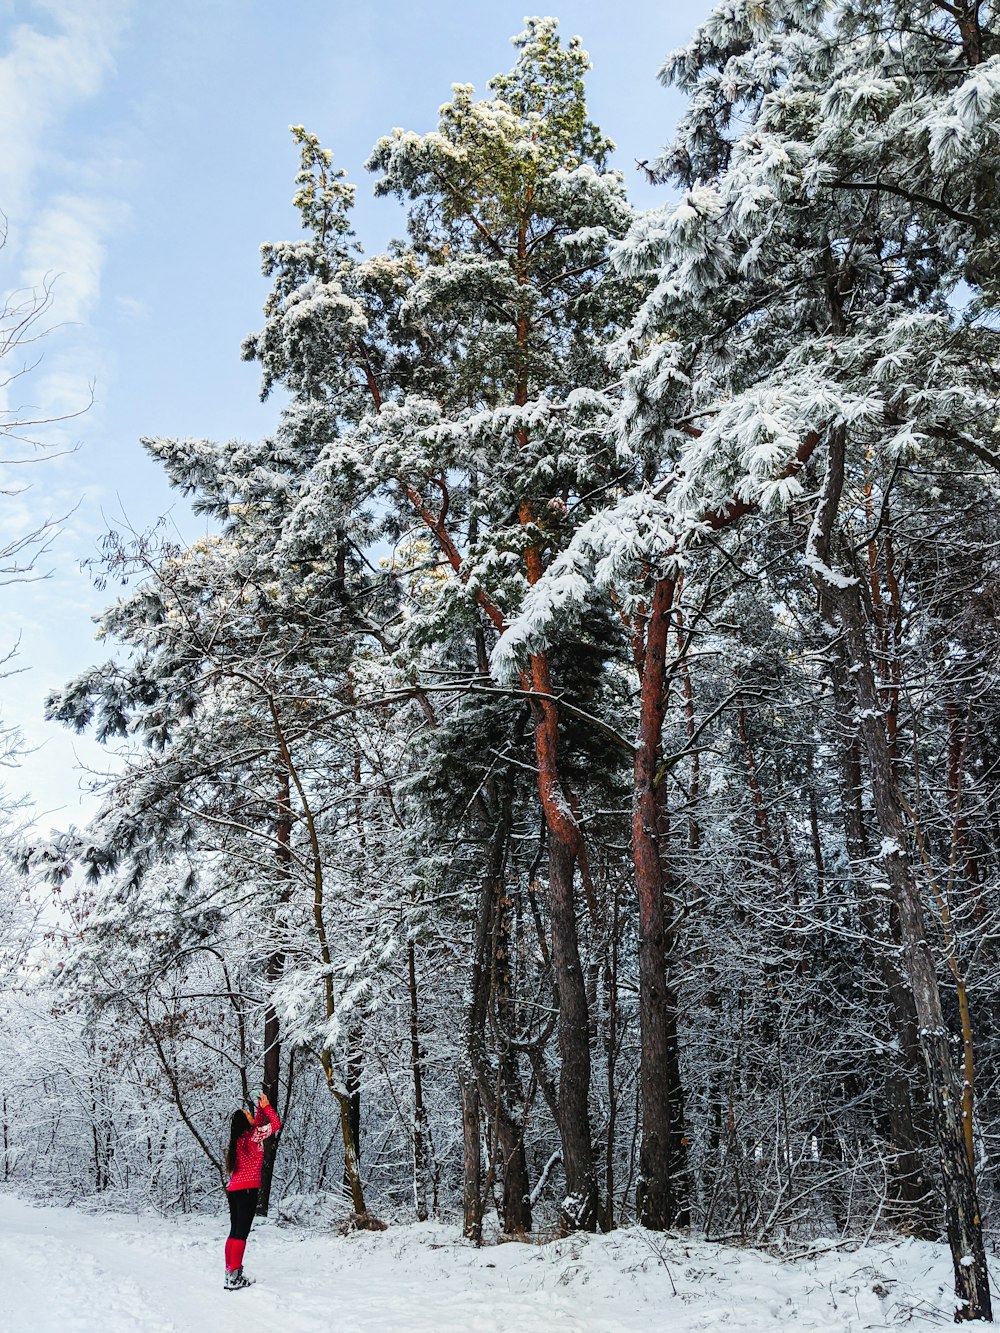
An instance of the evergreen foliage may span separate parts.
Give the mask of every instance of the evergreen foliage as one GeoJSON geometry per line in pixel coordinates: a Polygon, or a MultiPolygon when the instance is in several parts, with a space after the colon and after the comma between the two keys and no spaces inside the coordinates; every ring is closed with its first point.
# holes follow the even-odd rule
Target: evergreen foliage
{"type": "Polygon", "coordinates": [[[264,245],[265,323],[243,349],[286,400],[275,436],[251,445],[147,440],[170,479],[213,524],[213,535],[185,550],[152,537],[108,540],[104,577],[138,577],[100,622],[116,654],[51,697],[50,715],[130,748],[93,827],[25,853],[26,864],[58,881],[88,870],[60,956],[62,994],[92,1044],[115,1014],[123,1052],[173,1105],[207,1164],[218,1170],[212,1115],[263,1060],[269,1096],[291,1111],[274,1178],[293,1191],[345,1184],[355,1213],[463,1210],[466,1235],[480,1241],[487,1199],[508,1231],[610,1227],[625,1219],[758,1240],[889,1227],[950,1240],[960,1320],[991,1315],[982,1222],[994,1203],[997,824],[997,248],[1000,49],[995,6],[843,0],[722,3],[661,72],[688,95],[688,110],[655,169],[675,201],[636,215],[585,104],[586,52],[550,19],[531,19],[485,97],[458,83],[428,135],[397,129],[376,143],[367,168],[405,210],[406,238],[369,258],[351,230],[354,189],[316,136],[297,126],[299,241],[264,245]]]}

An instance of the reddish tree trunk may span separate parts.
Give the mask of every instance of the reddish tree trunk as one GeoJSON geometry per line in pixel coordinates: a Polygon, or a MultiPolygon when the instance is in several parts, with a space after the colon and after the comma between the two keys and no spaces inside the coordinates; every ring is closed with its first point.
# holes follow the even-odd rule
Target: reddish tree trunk
{"type": "Polygon", "coordinates": [[[675,583],[669,579],[658,580],[648,614],[643,661],[640,712],[634,773],[633,850],[639,917],[640,1092],[642,1127],[636,1212],[641,1223],[657,1231],[677,1224],[679,1210],[677,1194],[678,1153],[683,1154],[675,998],[668,984],[669,941],[664,911],[664,868],[659,835],[661,803],[658,774],[665,703],[667,645],[675,583]]]}

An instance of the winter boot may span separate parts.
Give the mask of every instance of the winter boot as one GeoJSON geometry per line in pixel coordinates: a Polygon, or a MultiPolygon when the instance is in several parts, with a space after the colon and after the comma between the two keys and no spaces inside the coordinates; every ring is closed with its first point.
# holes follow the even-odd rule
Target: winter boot
{"type": "Polygon", "coordinates": [[[255,1280],[244,1274],[243,1268],[240,1267],[232,1270],[227,1270],[225,1281],[225,1288],[228,1292],[252,1286],[255,1280]]]}

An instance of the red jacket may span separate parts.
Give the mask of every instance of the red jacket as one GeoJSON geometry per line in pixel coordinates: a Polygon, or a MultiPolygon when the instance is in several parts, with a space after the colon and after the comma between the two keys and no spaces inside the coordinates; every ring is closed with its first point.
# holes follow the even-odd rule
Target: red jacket
{"type": "Polygon", "coordinates": [[[255,1189],[260,1187],[264,1140],[281,1129],[281,1120],[274,1108],[270,1106],[258,1108],[253,1127],[244,1132],[237,1141],[235,1168],[226,1187],[228,1191],[255,1189]]]}

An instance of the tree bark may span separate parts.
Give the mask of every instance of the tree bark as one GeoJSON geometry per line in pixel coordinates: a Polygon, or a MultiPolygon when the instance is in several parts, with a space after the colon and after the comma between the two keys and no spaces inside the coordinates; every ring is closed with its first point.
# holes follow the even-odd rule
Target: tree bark
{"type": "MultiPolygon", "coordinates": [[[[333,961],[328,938],[325,916],[325,885],[323,861],[317,824],[306,790],[294,764],[278,711],[273,699],[268,700],[283,763],[298,796],[311,850],[312,915],[319,955],[324,970],[323,983],[323,1003],[327,1023],[335,1015],[335,999],[333,979],[333,961]]],[[[360,1171],[356,1133],[352,1123],[350,1092],[339,1086],[330,1050],[324,1045],[319,1055],[327,1086],[337,1105],[344,1148],[344,1182],[351,1195],[354,1210],[360,1217],[367,1214],[360,1171]]]]}
{"type": "Polygon", "coordinates": [[[852,662],[862,720],[861,730],[869,761],[876,815],[886,851],[882,861],[899,917],[900,941],[914,999],[920,1043],[925,1062],[944,1193],[946,1226],[954,1264],[956,1294],[964,1306],[957,1321],[992,1319],[987,1269],[974,1169],[967,1153],[962,1088],[951,1054],[949,1033],[944,1019],[934,957],[926,937],[920,893],[911,860],[906,852],[905,828],[892,777],[892,759],[879,721],[874,675],[868,658],[860,607],[845,597],[839,610],[852,662]]]}
{"type": "Polygon", "coordinates": [[[429,1215],[427,1199],[428,1187],[428,1126],[423,1097],[423,1077],[419,1027],[418,994],[416,969],[415,946],[412,938],[407,944],[408,985],[410,1005],[410,1037],[414,1103],[413,1140],[414,1193],[416,1216],[419,1221],[426,1221],[429,1215]]]}
{"type": "Polygon", "coordinates": [[[904,818],[870,650],[860,580],[856,574],[842,575],[831,568],[845,470],[846,430],[840,427],[830,430],[828,470],[809,541],[810,564],[826,621],[841,636],[858,711],[858,726],[867,760],[875,813],[882,840],[882,861],[890,898],[898,916],[900,945],[915,1009],[942,1179],[947,1233],[953,1261],[956,1296],[960,1302],[955,1321],[993,1320],[974,1166],[967,1151],[961,1083],[951,1057],[949,1033],[944,1018],[935,960],[925,930],[923,905],[915,869],[907,848],[904,818]]]}
{"type": "MultiPolygon", "coordinates": [[[[491,783],[495,818],[477,914],[467,1024],[467,1052],[461,1080],[463,1086],[463,1106],[467,1100],[464,1087],[469,1078],[475,1080],[477,1091],[476,1113],[477,1121],[484,1106],[495,1133],[499,1151],[503,1201],[503,1226],[506,1234],[523,1234],[531,1230],[530,1193],[522,1127],[513,1114],[511,1099],[516,1090],[516,1072],[510,1051],[500,1050],[498,1067],[495,1071],[486,1049],[486,1028],[497,972],[490,959],[505,931],[498,929],[498,918],[505,910],[504,870],[511,828],[511,772],[503,781],[491,783]]],[[[482,1191],[480,1153],[477,1145],[475,1159],[466,1156],[466,1167],[476,1174],[478,1193],[482,1191]]],[[[484,816],[490,816],[484,801],[484,816]]]]}
{"type": "MultiPolygon", "coordinates": [[[[560,1075],[558,1101],[566,1190],[560,1213],[562,1231],[595,1230],[598,1223],[598,1186],[589,1115],[591,1064],[589,1014],[584,973],[580,956],[574,885],[576,867],[583,855],[582,834],[560,775],[558,756],[558,720],[556,704],[549,699],[531,698],[539,792],[547,829],[550,918],[553,968],[558,999],[558,1043],[560,1054],[560,1075]]],[[[553,694],[547,655],[538,652],[530,658],[530,686],[536,693],[553,694]]]]}
{"type": "MultiPolygon", "coordinates": [[[[266,969],[267,1001],[264,1014],[264,1048],[262,1090],[274,1107],[279,1105],[280,1085],[281,1038],[280,1021],[270,997],[284,970],[285,954],[283,949],[277,949],[269,956],[266,969]]],[[[279,883],[278,903],[286,902],[290,894],[292,816],[289,772],[285,765],[279,762],[278,771],[277,816],[275,825],[276,859],[276,872],[279,883]]],[[[280,1135],[272,1135],[265,1140],[257,1212],[260,1216],[268,1216],[275,1162],[280,1135]]]]}
{"type": "Polygon", "coordinates": [[[470,1071],[464,1071],[461,1080],[463,1139],[463,1236],[478,1246],[482,1244],[482,1160],[480,1140],[480,1105],[477,1081],[470,1071]]]}
{"type": "MultiPolygon", "coordinates": [[[[347,1155],[352,1158],[355,1165],[359,1167],[361,1155],[361,1085],[363,1070],[363,1048],[361,1034],[353,1028],[347,1035],[344,1069],[344,1092],[346,1103],[346,1123],[351,1142],[351,1153],[347,1155]]],[[[347,1158],[345,1158],[344,1187],[351,1191],[352,1183],[347,1158]]]]}
{"type": "MultiPolygon", "coordinates": [[[[280,1025],[277,1013],[269,1000],[265,1009],[264,1022],[264,1053],[262,1090],[273,1106],[279,1105],[279,1080],[281,1045],[280,1040],[280,1025]]],[[[261,1217],[268,1214],[276,1156],[280,1135],[273,1134],[265,1140],[257,1212],[261,1217]]],[[[284,955],[271,955],[268,961],[267,976],[269,989],[278,978],[283,967],[284,955]]]]}
{"type": "MultiPolygon", "coordinates": [[[[926,1097],[920,1094],[927,1081],[919,1040],[913,995],[896,962],[899,950],[898,913],[872,898],[867,883],[870,861],[870,850],[862,805],[862,775],[860,747],[856,734],[842,734],[838,745],[841,762],[841,805],[848,855],[856,888],[856,901],[871,973],[877,977],[889,1001],[889,1017],[899,1048],[899,1058],[888,1056],[885,1080],[885,1131],[894,1152],[889,1181],[896,1224],[924,1239],[934,1239],[938,1233],[940,1216],[925,1158],[933,1143],[921,1126],[921,1115],[926,1116],[926,1097]]],[[[840,644],[831,663],[834,700],[840,718],[851,716],[850,677],[840,644]]]]}
{"type": "Polygon", "coordinates": [[[502,1173],[502,1211],[505,1234],[522,1235],[531,1230],[532,1220],[523,1126],[514,1116],[514,1105],[522,1099],[515,1051],[511,1044],[514,1021],[511,990],[511,903],[507,885],[502,874],[495,883],[493,947],[493,991],[499,1047],[494,1122],[502,1173]]]}
{"type": "Polygon", "coordinates": [[[558,1101],[566,1190],[560,1211],[560,1228],[567,1233],[576,1230],[595,1231],[598,1220],[598,1190],[589,1119],[590,1065],[589,1025],[585,981],[579,953],[573,884],[576,856],[575,846],[549,829],[549,887],[552,939],[552,955],[559,996],[558,1042],[560,1054],[558,1101]]]}
{"type": "Polygon", "coordinates": [[[664,913],[664,867],[660,842],[661,797],[658,769],[666,701],[666,655],[675,584],[671,579],[658,579],[649,608],[642,665],[640,715],[635,757],[633,811],[633,852],[639,915],[640,1094],[642,1125],[636,1204],[639,1223],[657,1231],[677,1225],[680,1208],[676,1187],[679,1167],[683,1167],[683,1136],[678,1121],[681,1107],[675,997],[668,983],[670,941],[664,913]]]}

